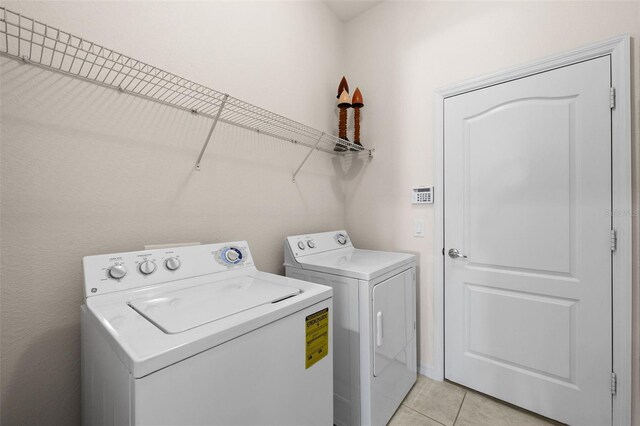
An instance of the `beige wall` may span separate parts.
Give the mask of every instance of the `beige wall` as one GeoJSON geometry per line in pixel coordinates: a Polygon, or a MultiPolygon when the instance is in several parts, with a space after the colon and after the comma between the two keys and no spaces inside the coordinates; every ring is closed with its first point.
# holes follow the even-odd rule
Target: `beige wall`
{"type": "MultiPolygon", "coordinates": [[[[433,94],[435,89],[484,74],[496,71],[628,32],[633,38],[634,104],[638,112],[638,40],[640,28],[640,2],[415,2],[387,1],[351,21],[346,28],[349,84],[361,86],[366,104],[363,114],[364,143],[375,146],[376,158],[347,187],[347,227],[354,241],[367,248],[412,251],[419,255],[419,359],[423,373],[431,370],[433,357],[433,260],[439,254],[433,252],[432,228],[434,213],[432,206],[412,206],[408,195],[412,186],[434,184],[433,156],[434,152],[433,94]],[[428,225],[426,238],[412,237],[414,219],[424,219],[428,225]]],[[[638,212],[638,165],[639,145],[637,131],[634,135],[635,205],[638,212]]],[[[635,263],[634,311],[638,312],[638,262],[635,263]]],[[[638,255],[638,218],[636,214],[635,249],[636,260],[638,255]]],[[[637,402],[638,390],[638,375],[636,362],[634,386],[637,402]]],[[[638,115],[634,112],[634,130],[638,128],[638,115]]],[[[634,360],[638,360],[638,342],[636,338],[634,360]]],[[[635,420],[640,423],[640,416],[636,413],[635,420]]]]}
{"type": "MultiPolygon", "coordinates": [[[[346,63],[350,85],[362,87],[366,104],[363,114],[364,143],[376,147],[375,160],[341,163],[322,153],[313,155],[294,186],[289,177],[307,151],[228,127],[218,129],[198,174],[192,166],[207,132],[210,121],[0,57],[0,227],[0,303],[2,424],[75,424],[79,415],[79,352],[78,309],[82,301],[81,256],[139,249],[145,244],[191,241],[249,240],[259,269],[281,273],[283,236],[346,226],[358,246],[411,252],[419,254],[420,282],[420,362],[428,370],[432,359],[431,303],[433,254],[430,225],[426,238],[412,238],[413,219],[421,218],[431,225],[433,209],[409,204],[409,190],[413,185],[433,184],[433,89],[626,32],[633,35],[635,90],[638,94],[639,3],[611,2],[514,3],[400,2],[387,1],[344,25],[318,2],[124,3],[3,2],[4,6],[78,34],[184,76],[322,129],[334,129],[333,92],[346,63]]],[[[635,180],[638,184],[638,137],[634,137],[635,180]]],[[[635,315],[640,307],[636,272],[635,315]]],[[[633,101],[638,111],[639,96],[633,101]]]]}
{"type": "MultiPolygon", "coordinates": [[[[316,152],[292,184],[291,175],[308,150],[232,128],[219,127],[204,159],[201,172],[193,172],[194,163],[210,126],[210,120],[0,57],[2,114],[1,119],[1,223],[2,425],[71,425],[79,422],[79,308],[82,302],[82,257],[86,255],[142,249],[144,245],[174,242],[248,240],[259,269],[283,273],[283,242],[286,235],[343,228],[344,196],[342,180],[332,156],[316,152]]],[[[61,3],[6,2],[2,5],[192,79],[322,129],[334,129],[335,86],[342,74],[340,61],[342,24],[322,3],[260,2],[181,3],[149,2],[61,3]]]]}

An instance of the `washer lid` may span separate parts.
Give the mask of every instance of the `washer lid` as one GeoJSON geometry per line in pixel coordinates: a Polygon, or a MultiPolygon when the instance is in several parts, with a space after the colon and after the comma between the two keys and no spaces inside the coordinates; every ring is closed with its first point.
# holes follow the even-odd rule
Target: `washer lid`
{"type": "Polygon", "coordinates": [[[130,291],[117,291],[86,299],[86,307],[82,308],[83,320],[89,331],[100,333],[135,378],[140,378],[236,338],[250,333],[318,303],[323,303],[332,297],[332,288],[325,286],[259,271],[252,266],[222,273],[208,274],[156,285],[136,288],[130,291]],[[135,302],[137,309],[144,310],[152,300],[185,296],[170,308],[161,305],[156,312],[148,312],[146,318],[129,304],[135,302]],[[286,297],[277,303],[268,303],[269,299],[278,299],[276,292],[265,290],[273,286],[282,290],[281,295],[292,294],[296,297],[286,297]],[[253,295],[263,290],[270,295],[265,303],[250,308],[258,302],[253,295]],[[168,333],[151,321],[162,322],[162,327],[174,330],[187,329],[182,332],[168,333]],[[245,294],[253,298],[253,303],[236,304],[245,294]],[[187,303],[199,303],[198,310],[188,311],[187,303]],[[235,303],[235,309],[229,309],[219,301],[223,297],[228,304],[235,303]],[[239,290],[243,283],[252,283],[253,289],[239,290]],[[171,308],[175,315],[168,319],[168,312],[171,308]],[[210,310],[210,313],[199,313],[200,309],[210,310]],[[226,285],[227,293],[222,292],[226,285]]]}
{"type": "Polygon", "coordinates": [[[415,255],[404,253],[376,251],[348,248],[342,249],[299,258],[298,257],[297,261],[303,269],[313,270],[332,274],[342,276],[365,280],[372,280],[398,267],[410,264],[415,261],[415,255]]]}
{"type": "Polygon", "coordinates": [[[268,304],[294,296],[300,293],[300,289],[284,285],[280,285],[251,276],[241,276],[230,279],[172,291],[151,297],[131,300],[128,305],[164,332],[168,334],[180,333],[262,305],[268,304]]]}

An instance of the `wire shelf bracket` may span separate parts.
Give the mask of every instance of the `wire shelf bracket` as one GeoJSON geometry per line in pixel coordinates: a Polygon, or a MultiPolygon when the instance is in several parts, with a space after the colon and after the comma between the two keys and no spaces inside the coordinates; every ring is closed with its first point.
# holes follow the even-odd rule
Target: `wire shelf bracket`
{"type": "Polygon", "coordinates": [[[293,174],[292,178],[292,182],[295,183],[295,179],[300,170],[305,163],[311,155],[313,151],[317,149],[320,142],[321,142],[323,135],[324,137],[324,131],[316,143],[309,151],[301,163],[298,167],[293,174]]]}
{"type": "MultiPolygon", "coordinates": [[[[203,147],[196,161],[196,170],[199,170],[200,164],[217,124],[221,122],[294,144],[309,147],[310,151],[303,163],[307,160],[313,150],[323,151],[333,155],[346,156],[368,151],[371,157],[373,151],[267,110],[167,71],[161,69],[111,49],[7,9],[0,6],[0,54],[43,68],[179,109],[211,118],[213,123],[203,147]],[[341,147],[340,152],[335,151],[335,147],[341,147]]],[[[300,171],[300,166],[294,176],[300,171]]]]}
{"type": "Polygon", "coordinates": [[[209,132],[206,140],[196,161],[195,168],[198,171],[200,171],[200,164],[207,147],[210,141],[217,124],[220,118],[220,116],[223,110],[229,95],[226,93],[216,115],[213,122],[209,132]]]}

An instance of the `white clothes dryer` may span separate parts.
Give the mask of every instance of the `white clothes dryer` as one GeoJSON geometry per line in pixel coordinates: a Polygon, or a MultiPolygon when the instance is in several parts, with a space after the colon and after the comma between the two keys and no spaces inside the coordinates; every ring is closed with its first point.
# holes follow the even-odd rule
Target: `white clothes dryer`
{"type": "Polygon", "coordinates": [[[92,256],[83,259],[86,304],[81,307],[82,369],[82,421],[87,425],[332,425],[332,292],[331,288],[256,270],[248,245],[243,241],[237,242],[92,256]]]}
{"type": "Polygon", "coordinates": [[[287,276],[333,287],[334,324],[334,424],[339,426],[352,425],[386,425],[417,379],[415,256],[411,254],[365,250],[354,248],[346,231],[337,231],[288,237],[285,242],[285,267],[287,276]]]}

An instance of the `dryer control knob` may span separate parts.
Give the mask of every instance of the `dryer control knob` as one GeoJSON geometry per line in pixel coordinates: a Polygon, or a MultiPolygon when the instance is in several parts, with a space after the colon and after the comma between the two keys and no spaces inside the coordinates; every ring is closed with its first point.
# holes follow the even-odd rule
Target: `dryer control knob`
{"type": "Polygon", "coordinates": [[[125,266],[120,264],[118,264],[111,266],[108,270],[108,274],[110,278],[116,279],[118,280],[122,278],[127,274],[127,270],[125,266]]]}
{"type": "Polygon", "coordinates": [[[308,247],[313,249],[316,246],[314,242],[312,241],[314,240],[311,240],[307,241],[307,243],[308,247]]]}
{"type": "Polygon", "coordinates": [[[336,237],[338,243],[342,245],[345,245],[347,242],[347,238],[345,234],[339,233],[336,237]]]}
{"type": "Polygon", "coordinates": [[[305,245],[303,241],[299,241],[298,244],[297,244],[300,250],[305,250],[305,245]]]}
{"type": "Polygon", "coordinates": [[[147,260],[146,260],[142,262],[141,262],[138,267],[140,273],[144,275],[149,275],[155,271],[156,267],[155,263],[151,261],[147,260]]]}
{"type": "Polygon", "coordinates": [[[165,260],[165,268],[171,271],[174,271],[180,268],[181,264],[180,260],[176,257],[171,257],[165,260]]]}

